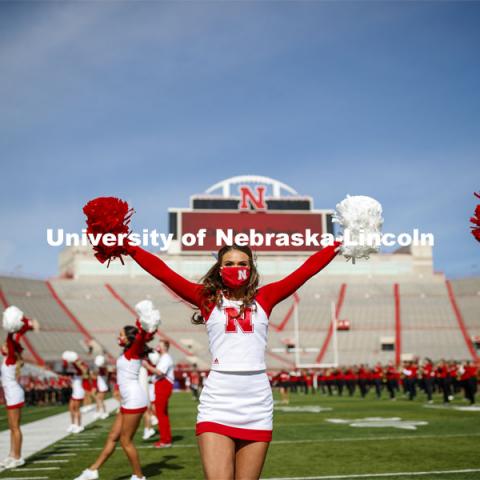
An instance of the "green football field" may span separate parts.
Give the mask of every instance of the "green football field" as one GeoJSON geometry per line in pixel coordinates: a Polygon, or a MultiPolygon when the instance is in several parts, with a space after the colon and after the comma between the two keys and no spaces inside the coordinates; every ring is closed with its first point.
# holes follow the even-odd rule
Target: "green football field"
{"type": "MultiPolygon", "coordinates": [[[[474,480],[480,478],[480,410],[461,410],[467,405],[459,398],[450,408],[444,408],[437,397],[433,406],[425,406],[422,396],[413,403],[401,397],[396,401],[354,398],[344,398],[297,394],[291,396],[288,408],[276,403],[273,438],[262,477],[266,479],[281,478],[353,479],[357,478],[416,479],[474,480]]],[[[155,450],[152,445],[156,438],[143,443],[140,430],[137,440],[145,475],[149,479],[202,479],[202,473],[194,433],[196,405],[188,393],[175,393],[171,402],[171,417],[174,440],[173,449],[155,450]]],[[[71,480],[93,461],[101,448],[112,422],[112,418],[91,425],[80,435],[68,437],[30,458],[25,467],[0,474],[0,479],[56,479],[71,480]]],[[[107,480],[130,480],[130,468],[122,451],[119,447],[114,455],[101,471],[101,478],[107,480]]]]}
{"type": "MultiPolygon", "coordinates": [[[[41,406],[37,407],[25,406],[22,410],[22,424],[26,424],[49,416],[68,411],[68,405],[64,405],[62,406],[41,406]]],[[[8,423],[4,406],[0,411],[0,431],[8,429],[8,423]]]]}

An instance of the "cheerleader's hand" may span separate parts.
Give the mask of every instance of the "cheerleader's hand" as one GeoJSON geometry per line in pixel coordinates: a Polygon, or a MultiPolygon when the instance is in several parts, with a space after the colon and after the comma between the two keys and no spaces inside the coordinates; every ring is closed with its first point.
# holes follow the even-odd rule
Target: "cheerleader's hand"
{"type": "Polygon", "coordinates": [[[343,201],[336,205],[336,210],[332,221],[339,224],[344,236],[348,231],[348,236],[351,241],[341,246],[341,251],[347,260],[352,259],[352,263],[357,259],[363,258],[368,259],[370,254],[378,252],[380,246],[376,239],[381,240],[381,229],[383,224],[382,207],[378,201],[370,197],[364,196],[352,196],[348,195],[343,201]]]}
{"type": "Polygon", "coordinates": [[[129,255],[129,246],[127,237],[131,232],[129,225],[132,216],[134,212],[133,208],[130,208],[127,202],[115,197],[99,197],[90,201],[83,207],[83,211],[87,218],[87,235],[91,235],[99,241],[93,248],[95,252],[95,257],[102,263],[108,262],[107,267],[111,260],[117,258],[124,264],[122,255],[129,255]]]}
{"type": "Polygon", "coordinates": [[[342,242],[336,240],[333,245],[334,246],[334,250],[337,254],[340,250],[341,251],[342,246],[342,242]]]}
{"type": "Polygon", "coordinates": [[[40,331],[40,325],[39,321],[35,318],[34,318],[31,320],[32,330],[36,332],[40,331]]]}
{"type": "Polygon", "coordinates": [[[22,320],[24,324],[24,327],[22,327],[22,331],[24,332],[31,331],[35,330],[34,322],[39,323],[35,321],[35,320],[24,317],[22,320]]]}

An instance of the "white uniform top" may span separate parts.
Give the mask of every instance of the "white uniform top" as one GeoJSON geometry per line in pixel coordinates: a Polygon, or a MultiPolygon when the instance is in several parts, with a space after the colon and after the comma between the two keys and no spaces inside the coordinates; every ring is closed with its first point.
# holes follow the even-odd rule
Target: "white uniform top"
{"type": "MultiPolygon", "coordinates": [[[[165,376],[165,378],[173,384],[174,382],[174,363],[172,357],[167,353],[161,355],[159,361],[156,366],[156,369],[160,370],[165,376]]],[[[157,375],[155,381],[159,380],[157,375]]]]}
{"type": "Polygon", "coordinates": [[[141,363],[141,359],[127,359],[123,353],[117,360],[116,364],[117,372],[117,381],[121,398],[121,407],[128,410],[146,407],[148,403],[147,393],[140,383],[139,378],[141,363]]]}
{"type": "Polygon", "coordinates": [[[222,371],[260,371],[266,369],[265,360],[265,352],[267,344],[268,322],[267,315],[258,302],[254,301],[253,305],[245,309],[242,317],[235,318],[239,311],[242,302],[223,298],[222,308],[215,306],[212,310],[206,324],[209,341],[209,347],[212,358],[211,370],[222,371]]]}
{"type": "Polygon", "coordinates": [[[7,407],[21,404],[25,401],[24,390],[18,382],[16,376],[16,364],[8,365],[6,363],[6,358],[4,358],[1,367],[1,381],[5,396],[5,400],[7,407]]]}
{"type": "Polygon", "coordinates": [[[72,398],[76,400],[83,400],[85,397],[85,391],[83,387],[83,377],[79,375],[74,375],[72,378],[72,398]]]}
{"type": "Polygon", "coordinates": [[[147,369],[145,367],[141,366],[139,370],[139,374],[138,379],[140,384],[148,395],[149,389],[149,373],[147,369]]]}

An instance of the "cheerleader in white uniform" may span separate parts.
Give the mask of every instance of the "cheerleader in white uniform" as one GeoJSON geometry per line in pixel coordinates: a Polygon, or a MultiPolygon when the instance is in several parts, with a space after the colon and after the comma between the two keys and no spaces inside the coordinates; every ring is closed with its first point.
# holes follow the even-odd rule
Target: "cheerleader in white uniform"
{"type": "Polygon", "coordinates": [[[98,355],[95,359],[95,364],[98,368],[96,378],[96,409],[95,418],[106,419],[108,416],[105,405],[104,398],[105,400],[105,395],[109,390],[107,382],[107,378],[108,374],[107,369],[105,366],[105,357],[102,355],[98,355]]]}
{"type": "Polygon", "coordinates": [[[205,475],[207,479],[259,478],[272,436],[273,401],[264,358],[266,346],[269,317],[274,306],[291,295],[310,278],[324,268],[336,255],[340,246],[339,242],[332,244],[311,256],[303,265],[284,279],[258,288],[259,278],[250,248],[242,246],[227,246],[220,249],[217,261],[204,277],[201,283],[193,283],[174,272],[161,259],[137,246],[127,245],[125,251],[145,270],[164,283],[179,296],[199,309],[199,313],[194,315],[194,323],[206,324],[212,358],[211,371],[200,397],[196,430],[205,475]]]}
{"type": "Polygon", "coordinates": [[[70,433],[79,434],[85,429],[82,425],[82,418],[81,407],[85,397],[85,391],[83,385],[83,380],[84,376],[88,370],[87,366],[79,359],[77,353],[68,351],[63,353],[63,357],[64,361],[70,362],[74,369],[74,373],[71,380],[72,392],[69,404],[69,408],[71,420],[71,423],[67,430],[70,433]]]}
{"type": "Polygon", "coordinates": [[[16,333],[9,332],[6,341],[2,346],[1,352],[4,357],[1,368],[1,381],[4,392],[7,415],[10,432],[10,452],[7,458],[0,464],[0,468],[7,469],[19,467],[25,464],[25,460],[21,457],[22,444],[23,436],[20,428],[22,407],[24,406],[25,398],[24,390],[18,382],[20,371],[23,364],[22,355],[23,348],[20,344],[21,337],[28,331],[33,329],[32,323],[26,318],[20,310],[12,306],[5,311],[4,318],[8,311],[16,311],[21,322],[22,326],[16,333]]]}
{"type": "Polygon", "coordinates": [[[199,309],[194,321],[206,325],[212,357],[211,371],[201,395],[196,430],[205,477],[210,480],[241,478],[255,479],[260,477],[272,433],[273,400],[264,359],[266,346],[269,317],[274,306],[294,293],[306,281],[325,267],[336,255],[341,243],[336,242],[311,256],[302,266],[280,281],[258,288],[259,279],[251,249],[243,246],[227,246],[220,249],[216,262],[200,283],[191,282],[172,270],[160,258],[125,240],[130,231],[128,226],[133,212],[125,201],[112,197],[96,198],[85,205],[83,210],[87,217],[87,233],[113,233],[120,240],[113,247],[104,243],[94,246],[97,259],[102,263],[123,255],[128,255],[150,274],[161,281],[182,299],[199,309]]]}
{"type": "Polygon", "coordinates": [[[99,469],[115,451],[116,445],[119,440],[122,447],[131,465],[133,473],[130,480],[146,480],[142,472],[138,452],[133,442],[133,438],[143,416],[147,409],[148,403],[147,393],[139,378],[142,359],[147,355],[146,343],[152,339],[156,329],[151,332],[145,331],[141,324],[138,320],[136,326],[125,326],[120,332],[118,340],[119,345],[124,348],[124,352],[117,360],[116,366],[117,372],[117,381],[121,398],[120,405],[120,410],[112,426],[103,450],[95,462],[79,476],[74,480],[95,480],[99,478],[99,469]]]}

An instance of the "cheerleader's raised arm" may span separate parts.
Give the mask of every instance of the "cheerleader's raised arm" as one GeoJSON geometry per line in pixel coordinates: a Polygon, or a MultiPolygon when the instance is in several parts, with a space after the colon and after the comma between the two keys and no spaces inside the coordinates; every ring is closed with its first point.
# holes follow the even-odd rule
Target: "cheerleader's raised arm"
{"type": "Polygon", "coordinates": [[[140,323],[137,319],[136,325],[138,332],[135,337],[131,345],[125,350],[124,354],[127,360],[138,359],[143,358],[146,344],[148,342],[154,337],[154,333],[150,333],[145,331],[140,323]]]}
{"type": "Polygon", "coordinates": [[[16,364],[17,360],[17,353],[23,351],[23,348],[20,343],[21,337],[27,332],[33,329],[32,325],[28,318],[24,317],[22,318],[23,325],[18,332],[14,333],[8,333],[6,342],[7,344],[7,349],[8,353],[6,359],[6,365],[12,365],[16,364]]]}
{"type": "Polygon", "coordinates": [[[270,315],[273,307],[297,291],[305,282],[318,273],[330,263],[338,253],[341,242],[335,242],[333,246],[328,246],[317,252],[311,256],[296,270],[284,278],[276,282],[271,283],[259,288],[258,292],[255,298],[260,304],[268,316],[270,315]]]}
{"type": "Polygon", "coordinates": [[[137,264],[154,277],[163,283],[177,295],[189,303],[199,308],[201,307],[203,285],[192,282],[188,280],[171,269],[163,260],[138,246],[130,245],[126,247],[126,251],[137,264]]]}
{"type": "Polygon", "coordinates": [[[14,339],[14,334],[10,332],[7,336],[6,342],[7,346],[7,355],[5,359],[5,364],[9,366],[11,365],[15,365],[17,360],[16,353],[16,342],[14,339]]]}

